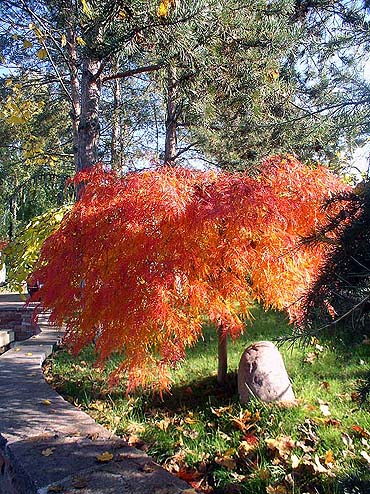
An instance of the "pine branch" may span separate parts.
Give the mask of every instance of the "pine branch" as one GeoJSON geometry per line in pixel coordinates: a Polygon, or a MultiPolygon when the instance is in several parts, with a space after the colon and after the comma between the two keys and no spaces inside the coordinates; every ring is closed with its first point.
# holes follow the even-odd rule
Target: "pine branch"
{"type": "MultiPolygon", "coordinates": [[[[140,67],[135,69],[131,69],[126,71],[116,73],[105,76],[102,79],[102,83],[103,83],[110,80],[119,79],[130,77],[138,74],[152,72],[162,69],[165,65],[166,64],[153,64],[155,65],[151,65],[144,67],[140,67]]],[[[95,75],[98,76],[98,73],[95,75]]]]}

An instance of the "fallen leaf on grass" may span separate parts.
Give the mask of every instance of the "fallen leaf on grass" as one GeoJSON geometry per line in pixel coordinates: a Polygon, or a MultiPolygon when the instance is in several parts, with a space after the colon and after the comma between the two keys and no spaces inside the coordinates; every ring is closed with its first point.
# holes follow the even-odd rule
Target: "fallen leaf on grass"
{"type": "Polygon", "coordinates": [[[186,417],[184,420],[185,423],[188,424],[193,425],[191,424],[196,424],[197,422],[197,420],[191,417],[186,417]]]}
{"type": "Polygon", "coordinates": [[[107,451],[101,454],[96,456],[96,460],[99,462],[104,463],[109,462],[113,459],[114,455],[111,453],[107,451]]]}
{"type": "Polygon", "coordinates": [[[246,441],[242,441],[239,446],[238,449],[238,455],[243,458],[246,458],[251,453],[256,450],[256,449],[258,442],[256,444],[252,444],[246,441]]]}
{"type": "Polygon", "coordinates": [[[365,451],[362,450],[360,453],[361,456],[366,460],[369,465],[370,465],[370,458],[369,454],[365,451]]]}
{"type": "Polygon", "coordinates": [[[183,430],[182,432],[183,436],[188,437],[192,439],[196,439],[199,435],[199,432],[194,430],[183,430]]]}
{"type": "Polygon", "coordinates": [[[302,434],[305,439],[304,440],[304,444],[310,443],[311,446],[315,446],[319,442],[319,438],[316,432],[317,425],[313,420],[309,419],[305,419],[305,422],[298,427],[299,430],[302,434]]]}
{"type": "Polygon", "coordinates": [[[266,441],[267,448],[273,451],[278,452],[278,455],[283,458],[287,458],[287,457],[290,452],[295,446],[296,444],[294,440],[289,436],[279,436],[278,438],[274,439],[266,439],[265,443],[266,441]]]}
{"type": "Polygon", "coordinates": [[[168,463],[167,461],[167,465],[166,468],[170,471],[176,473],[180,470],[186,468],[185,459],[186,455],[185,451],[184,451],[180,449],[180,450],[175,453],[172,458],[171,457],[168,463]]]}
{"type": "Polygon", "coordinates": [[[360,426],[356,425],[354,425],[353,427],[352,425],[352,430],[358,435],[361,437],[368,438],[370,438],[370,434],[367,430],[360,426]]]}
{"type": "Polygon", "coordinates": [[[167,432],[167,431],[169,427],[173,422],[172,418],[166,417],[155,424],[161,430],[165,432],[167,432]]]}
{"type": "Polygon", "coordinates": [[[329,409],[329,404],[325,402],[321,401],[323,400],[318,400],[319,402],[319,407],[322,414],[326,417],[330,416],[331,414],[330,410],[329,409]]]}
{"type": "Polygon", "coordinates": [[[324,381],[320,383],[319,386],[319,387],[324,389],[328,391],[330,390],[330,383],[326,381],[324,381]]]}
{"type": "Polygon", "coordinates": [[[287,494],[287,491],[285,486],[284,485],[280,485],[274,486],[270,485],[266,487],[266,490],[267,494],[287,494]]]}
{"type": "Polygon", "coordinates": [[[328,450],[325,457],[325,464],[328,468],[332,468],[335,462],[335,461],[332,450],[328,450]]]}
{"type": "Polygon", "coordinates": [[[353,441],[351,437],[348,434],[344,433],[343,432],[342,437],[341,435],[343,443],[348,447],[351,447],[353,445],[353,441]]]}
{"type": "Polygon", "coordinates": [[[42,455],[46,457],[48,457],[52,455],[55,449],[55,447],[50,447],[52,448],[48,448],[42,451],[41,452],[42,455]]]}
{"type": "Polygon", "coordinates": [[[242,437],[242,441],[244,441],[248,443],[248,444],[253,446],[257,446],[259,442],[259,438],[253,434],[249,433],[247,433],[242,437]]]}
{"type": "Polygon", "coordinates": [[[298,468],[298,467],[300,463],[300,459],[296,456],[298,455],[292,454],[291,457],[291,463],[292,469],[294,469],[298,468]]]}
{"type": "Polygon", "coordinates": [[[106,411],[105,410],[105,404],[99,401],[97,401],[89,404],[89,408],[92,409],[96,410],[100,412],[106,411]]]}
{"type": "Polygon", "coordinates": [[[236,461],[230,456],[216,456],[215,458],[215,462],[219,465],[225,467],[230,471],[235,469],[236,467],[236,461]]]}
{"type": "MultiPolygon", "coordinates": [[[[246,476],[246,475],[235,473],[237,472],[232,472],[229,474],[232,479],[239,483],[245,481],[247,477],[246,476]]],[[[212,490],[211,492],[213,492],[212,490]]]]}
{"type": "Polygon", "coordinates": [[[231,416],[231,420],[235,425],[240,426],[241,424],[241,428],[243,428],[245,424],[245,423],[250,421],[252,417],[252,413],[248,410],[244,411],[246,412],[242,412],[238,415],[240,416],[231,416]]]}
{"type": "Polygon", "coordinates": [[[144,449],[145,447],[147,448],[146,442],[141,439],[141,438],[134,434],[133,434],[129,436],[128,440],[128,444],[139,449],[144,449]]]}
{"type": "Polygon", "coordinates": [[[331,418],[325,417],[315,417],[314,416],[313,421],[318,424],[322,424],[326,426],[332,426],[338,428],[341,424],[341,422],[339,420],[331,418]]]}
{"type": "Polygon", "coordinates": [[[270,478],[271,477],[271,473],[269,469],[260,469],[257,474],[259,478],[263,481],[264,481],[270,478]]]}
{"type": "Polygon", "coordinates": [[[351,399],[353,402],[357,402],[361,400],[360,399],[361,397],[359,392],[352,392],[351,395],[351,399]]]}
{"type": "Polygon", "coordinates": [[[232,410],[232,405],[227,406],[218,408],[212,408],[211,406],[211,412],[217,416],[217,417],[221,417],[225,412],[228,412],[232,410]]]}
{"type": "Polygon", "coordinates": [[[218,430],[217,433],[217,435],[225,441],[227,441],[225,442],[231,441],[232,438],[228,435],[222,431],[220,430],[218,430]]]}
{"type": "Polygon", "coordinates": [[[305,439],[304,441],[299,441],[296,443],[296,447],[299,447],[305,453],[310,453],[315,451],[316,449],[316,448],[312,446],[315,446],[315,444],[313,445],[309,443],[311,442],[312,444],[312,441],[307,440],[307,443],[305,439]]]}
{"type": "Polygon", "coordinates": [[[327,468],[324,467],[320,462],[320,460],[317,454],[316,453],[314,460],[313,466],[315,471],[315,473],[326,473],[328,472],[327,468]]]}
{"type": "Polygon", "coordinates": [[[254,427],[256,422],[260,421],[260,412],[257,410],[254,414],[254,415],[248,410],[247,409],[244,413],[242,412],[237,416],[230,416],[231,421],[237,428],[243,432],[246,432],[254,427]]]}
{"type": "Polygon", "coordinates": [[[130,423],[127,427],[127,431],[131,434],[136,434],[141,433],[145,431],[145,426],[142,424],[134,423],[130,423]]]}
{"type": "Polygon", "coordinates": [[[318,352],[309,352],[305,357],[303,360],[303,362],[313,364],[317,358],[318,358],[319,354],[318,352]]]}
{"type": "Polygon", "coordinates": [[[368,442],[365,438],[361,438],[361,442],[363,445],[364,446],[368,448],[370,447],[368,446],[370,446],[368,442]]]}
{"type": "Polygon", "coordinates": [[[325,425],[330,425],[337,428],[340,427],[341,423],[339,420],[332,418],[326,418],[325,421],[325,425]]]}
{"type": "Polygon", "coordinates": [[[200,480],[198,479],[202,478],[203,474],[199,472],[200,471],[194,469],[180,468],[176,474],[176,476],[185,481],[189,483],[193,481],[200,480]]]}
{"type": "Polygon", "coordinates": [[[300,406],[300,402],[299,400],[295,400],[293,401],[281,401],[274,403],[274,407],[275,406],[280,409],[289,409],[294,408],[300,406]]]}

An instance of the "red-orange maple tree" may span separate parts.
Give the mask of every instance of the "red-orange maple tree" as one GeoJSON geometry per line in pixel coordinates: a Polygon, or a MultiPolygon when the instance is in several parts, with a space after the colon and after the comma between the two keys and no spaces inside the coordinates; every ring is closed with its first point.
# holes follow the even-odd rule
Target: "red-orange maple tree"
{"type": "Polygon", "coordinates": [[[298,238],[306,235],[320,222],[326,222],[326,213],[320,206],[332,194],[345,188],[340,180],[323,167],[313,168],[305,167],[292,157],[284,158],[274,157],[264,162],[261,174],[255,179],[245,174],[210,171],[193,171],[177,167],[161,167],[120,177],[99,167],[79,174],[76,180],[85,182],[83,196],[63,221],[60,228],[43,245],[40,268],[33,275],[44,284],[37,296],[42,298],[44,308],[51,310],[51,320],[57,324],[66,323],[66,342],[76,352],[94,340],[102,364],[112,352],[124,352],[124,363],[112,373],[112,383],[125,373],[128,392],[140,385],[152,383],[160,389],[166,389],[170,384],[168,368],[184,357],[186,347],[193,345],[201,335],[204,316],[209,317],[226,341],[226,335],[236,338],[244,329],[244,318],[249,316],[248,307],[252,300],[262,300],[266,305],[281,309],[292,304],[305,289],[319,266],[323,247],[296,249],[298,238]]]}

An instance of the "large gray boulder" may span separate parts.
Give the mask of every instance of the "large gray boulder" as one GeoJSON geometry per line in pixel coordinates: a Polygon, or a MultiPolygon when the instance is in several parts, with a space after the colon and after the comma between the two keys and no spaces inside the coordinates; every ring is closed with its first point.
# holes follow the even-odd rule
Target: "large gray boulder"
{"type": "Polygon", "coordinates": [[[241,403],[247,403],[253,395],[254,396],[265,402],[294,402],[295,398],[289,378],[281,355],[278,349],[272,342],[266,341],[262,341],[249,346],[244,352],[240,361],[238,373],[238,389],[241,403]]]}

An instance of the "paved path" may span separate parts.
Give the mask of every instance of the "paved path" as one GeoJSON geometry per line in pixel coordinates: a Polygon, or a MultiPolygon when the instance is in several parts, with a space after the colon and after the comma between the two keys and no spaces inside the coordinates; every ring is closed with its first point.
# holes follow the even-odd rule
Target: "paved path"
{"type": "Polygon", "coordinates": [[[41,316],[40,321],[41,333],[23,342],[19,342],[10,350],[0,357],[0,494],[43,494],[59,492],[65,494],[175,494],[195,492],[185,483],[167,472],[157,465],[144,453],[131,447],[96,423],[85,413],[69,404],[45,382],[41,368],[42,361],[51,353],[54,344],[60,336],[57,330],[48,326],[47,316],[41,316]],[[98,463],[97,456],[107,451],[113,454],[113,459],[106,463],[98,463]]]}

